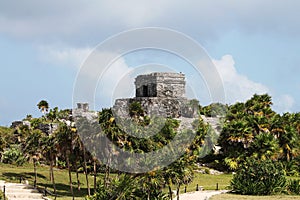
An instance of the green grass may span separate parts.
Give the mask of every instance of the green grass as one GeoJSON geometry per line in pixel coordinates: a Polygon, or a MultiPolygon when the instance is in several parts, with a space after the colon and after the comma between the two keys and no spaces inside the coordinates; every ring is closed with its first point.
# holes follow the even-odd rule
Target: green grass
{"type": "MultiPolygon", "coordinates": [[[[19,166],[4,164],[0,163],[0,179],[5,180],[11,182],[19,182],[20,177],[24,177],[25,179],[29,181],[29,184],[33,185],[34,177],[33,168],[32,164],[26,164],[23,166],[19,166]]],[[[58,200],[68,199],[72,199],[69,183],[68,171],[66,170],[55,169],[54,173],[57,191],[58,196],[59,194],[58,200]]],[[[47,187],[47,189],[53,192],[52,185],[49,178],[49,166],[37,166],[37,184],[39,188],[43,188],[47,187]]],[[[79,178],[81,185],[81,189],[79,192],[77,189],[76,174],[72,172],[72,177],[74,194],[77,200],[82,199],[86,196],[87,192],[87,188],[84,174],[79,174],[79,178]]],[[[89,183],[91,188],[93,188],[93,177],[89,175],[89,183]]]]}
{"type": "MultiPolygon", "coordinates": [[[[228,187],[232,178],[232,174],[211,175],[207,174],[195,174],[195,177],[192,183],[187,186],[187,192],[195,191],[196,189],[197,183],[199,186],[203,186],[203,189],[206,190],[215,190],[216,188],[217,182],[218,184],[218,188],[221,190],[228,189],[228,187]]],[[[182,193],[184,190],[184,185],[181,190],[182,193]]]]}
{"type": "Polygon", "coordinates": [[[299,200],[300,198],[300,196],[288,195],[281,195],[263,196],[255,196],[245,195],[227,194],[219,194],[221,195],[216,195],[210,198],[210,200],[275,200],[273,199],[280,200],[299,200]]]}
{"type": "MultiPolygon", "coordinates": [[[[201,174],[196,174],[193,182],[187,186],[187,192],[191,192],[196,190],[197,183],[199,186],[203,186],[204,190],[216,190],[216,185],[218,182],[219,190],[228,189],[231,180],[233,175],[229,174],[215,175],[201,174]]],[[[5,180],[11,182],[19,182],[19,178],[22,177],[29,181],[29,184],[33,185],[33,177],[34,177],[32,164],[26,164],[23,166],[19,166],[4,164],[0,163],[0,179],[5,180]]],[[[55,169],[54,173],[57,190],[58,196],[59,194],[58,200],[68,200],[72,199],[68,182],[68,171],[66,170],[55,169]]],[[[298,199],[300,200],[300,196],[289,196],[285,195],[273,196],[250,196],[230,194],[222,194],[222,195],[213,196],[212,200],[232,200],[242,199],[249,200],[260,199],[265,200],[278,199],[283,200],[298,199]]],[[[37,181],[38,187],[45,188],[46,186],[48,190],[52,191],[52,184],[49,178],[49,166],[38,166],[37,169],[38,176],[37,181]]],[[[87,188],[84,174],[79,174],[79,178],[81,183],[81,191],[77,191],[76,174],[72,172],[73,186],[76,200],[82,199],[86,196],[87,192],[87,188]]],[[[89,176],[90,187],[93,188],[93,177],[89,176]]],[[[181,193],[185,192],[184,191],[184,186],[181,187],[181,193]]],[[[98,181],[102,176],[101,174],[97,177],[98,181]]],[[[171,188],[175,191],[175,186],[171,188]]],[[[294,178],[299,178],[297,177],[291,177],[294,178]]]]}
{"type": "MultiPolygon", "coordinates": [[[[216,190],[216,186],[218,182],[218,188],[219,190],[223,190],[228,189],[229,185],[230,187],[230,182],[233,176],[232,175],[232,174],[211,175],[208,174],[204,174],[196,173],[193,182],[188,185],[187,186],[187,191],[185,192],[191,192],[196,191],[197,183],[199,187],[202,186],[204,190],[216,190]]],[[[184,193],[185,185],[181,186],[180,191],[181,194],[184,193]]],[[[176,186],[172,186],[172,190],[176,190],[176,186]]],[[[168,188],[165,188],[164,191],[165,192],[167,193],[168,192],[168,188]]]]}
{"type": "MultiPolygon", "coordinates": [[[[220,184],[219,185],[219,189],[224,189],[229,185],[232,175],[230,174],[216,175],[200,174],[196,174],[193,182],[187,186],[187,192],[195,191],[197,184],[204,187],[205,190],[212,190],[216,189],[216,183],[220,184]]],[[[0,179],[5,180],[11,182],[19,182],[19,178],[22,177],[29,181],[29,184],[33,185],[34,177],[32,164],[26,164],[23,166],[19,166],[11,165],[0,163],[0,179]]],[[[57,199],[71,199],[70,188],[68,182],[68,171],[66,170],[55,169],[54,173],[57,190],[57,194],[62,197],[58,197],[57,199]]],[[[38,175],[37,182],[38,187],[45,188],[46,186],[48,190],[53,191],[51,183],[49,177],[49,166],[38,166],[37,171],[38,175]]],[[[76,199],[83,199],[87,193],[87,188],[84,174],[79,174],[79,178],[81,183],[81,191],[77,191],[76,174],[72,172],[73,187],[76,199]]],[[[93,188],[93,177],[89,176],[90,187],[93,188]]],[[[185,186],[181,187],[181,192],[184,192],[184,187],[185,186]]],[[[96,178],[100,179],[101,174],[96,178]]],[[[175,190],[175,186],[173,189],[175,190]]]]}

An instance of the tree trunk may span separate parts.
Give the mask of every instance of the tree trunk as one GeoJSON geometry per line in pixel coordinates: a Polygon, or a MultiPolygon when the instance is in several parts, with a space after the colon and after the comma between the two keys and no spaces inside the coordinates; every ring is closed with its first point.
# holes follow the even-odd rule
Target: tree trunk
{"type": "Polygon", "coordinates": [[[173,198],[172,195],[173,197],[172,192],[172,190],[170,185],[168,186],[169,190],[169,194],[170,200],[174,199],[173,198]]]}
{"type": "Polygon", "coordinates": [[[82,145],[83,149],[83,155],[84,163],[84,167],[86,179],[87,188],[88,192],[88,196],[90,196],[90,188],[89,183],[87,170],[86,155],[85,147],[82,145]]]}
{"type": "Polygon", "coordinates": [[[74,163],[76,171],[77,187],[77,190],[80,191],[81,187],[80,189],[80,185],[79,174],[77,165],[77,161],[74,162],[74,163]]]}
{"type": "Polygon", "coordinates": [[[96,192],[97,182],[96,178],[97,174],[97,170],[96,166],[97,168],[96,163],[96,158],[93,159],[94,169],[94,194],[96,192]]]}
{"type": "Polygon", "coordinates": [[[147,200],[150,200],[150,189],[147,189],[147,200]]]}
{"type": "Polygon", "coordinates": [[[34,188],[36,188],[37,180],[37,175],[36,162],[36,158],[33,159],[34,171],[34,188]]]}
{"type": "Polygon", "coordinates": [[[177,194],[177,200],[179,200],[180,196],[179,198],[180,192],[180,184],[178,184],[177,189],[176,196],[177,194]]]}
{"type": "Polygon", "coordinates": [[[54,160],[53,162],[53,157],[51,157],[50,163],[50,167],[51,179],[54,191],[55,196],[54,199],[56,200],[56,195],[57,197],[56,190],[56,186],[54,176],[53,166],[54,160]]]}
{"type": "MultiPolygon", "coordinates": [[[[147,200],[150,200],[150,191],[151,193],[149,186],[147,189],[147,200]]],[[[151,179],[150,181],[150,177],[148,177],[148,183],[150,183],[151,179]]]]}
{"type": "Polygon", "coordinates": [[[104,184],[106,188],[108,184],[108,180],[110,175],[110,164],[111,160],[110,155],[111,157],[111,152],[109,148],[109,155],[107,159],[107,161],[105,173],[105,177],[104,184]]]}
{"type": "Polygon", "coordinates": [[[67,165],[69,173],[69,179],[70,187],[70,191],[72,195],[72,199],[74,200],[74,195],[72,183],[71,169],[70,165],[69,156],[67,155],[66,157],[67,165]]]}

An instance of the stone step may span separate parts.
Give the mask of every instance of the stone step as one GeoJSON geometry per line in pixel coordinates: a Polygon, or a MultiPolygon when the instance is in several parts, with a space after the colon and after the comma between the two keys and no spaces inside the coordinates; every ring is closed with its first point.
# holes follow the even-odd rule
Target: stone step
{"type": "Polygon", "coordinates": [[[17,183],[8,183],[4,181],[0,181],[0,190],[2,190],[3,192],[4,187],[3,187],[5,184],[5,193],[8,200],[27,200],[31,199],[38,200],[42,200],[44,199],[42,194],[37,191],[39,190],[34,189],[33,186],[25,184],[17,183]]]}
{"type": "MultiPolygon", "coordinates": [[[[34,189],[34,187],[29,185],[19,185],[7,184],[6,182],[5,186],[6,188],[10,188],[23,189],[34,189]]],[[[4,186],[3,184],[2,188],[4,186]]]]}
{"type": "MultiPolygon", "coordinates": [[[[18,197],[16,198],[11,197],[7,200],[32,200],[32,198],[20,198],[18,197]]],[[[46,200],[43,198],[34,198],[34,200],[46,200]]]]}
{"type": "Polygon", "coordinates": [[[32,189],[27,189],[17,188],[9,187],[7,188],[6,186],[6,192],[9,193],[18,192],[22,192],[26,193],[24,192],[33,193],[39,193],[38,190],[32,189]]]}
{"type": "Polygon", "coordinates": [[[32,199],[43,199],[41,194],[35,193],[6,193],[6,197],[10,200],[11,199],[21,199],[25,198],[32,199]]]}

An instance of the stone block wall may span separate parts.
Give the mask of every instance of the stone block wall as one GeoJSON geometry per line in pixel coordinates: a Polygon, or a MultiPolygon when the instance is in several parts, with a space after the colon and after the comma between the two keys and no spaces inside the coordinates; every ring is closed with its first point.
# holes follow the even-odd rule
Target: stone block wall
{"type": "Polygon", "coordinates": [[[198,100],[189,100],[185,98],[170,98],[150,97],[137,97],[135,98],[117,99],[113,107],[113,111],[116,116],[124,118],[129,118],[129,106],[134,102],[139,102],[141,105],[145,113],[144,114],[148,116],[155,116],[166,117],[177,118],[181,117],[192,118],[196,117],[198,114],[198,100]]]}
{"type": "Polygon", "coordinates": [[[184,97],[185,95],[185,75],[181,73],[152,73],[150,74],[137,76],[135,80],[136,92],[136,97],[175,97],[173,98],[180,97],[184,97]]]}

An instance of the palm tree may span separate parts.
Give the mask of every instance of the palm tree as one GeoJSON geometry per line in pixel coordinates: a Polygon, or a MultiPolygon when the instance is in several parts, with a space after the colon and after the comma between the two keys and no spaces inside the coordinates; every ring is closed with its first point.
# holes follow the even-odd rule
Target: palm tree
{"type": "Polygon", "coordinates": [[[88,196],[89,196],[91,195],[90,190],[89,180],[88,178],[87,163],[86,159],[87,153],[86,155],[86,150],[82,142],[80,143],[81,147],[82,151],[83,149],[83,156],[84,166],[86,181],[88,192],[88,196]]]}
{"type": "Polygon", "coordinates": [[[41,100],[37,105],[39,110],[44,114],[47,112],[48,112],[49,106],[48,102],[45,100],[41,100]]]}
{"type": "Polygon", "coordinates": [[[37,171],[36,166],[37,162],[41,156],[42,150],[42,145],[43,133],[39,130],[33,130],[31,134],[27,137],[25,142],[24,143],[25,145],[23,150],[31,157],[33,161],[34,171],[34,187],[36,187],[37,179],[37,171]]]}
{"type": "Polygon", "coordinates": [[[67,166],[69,173],[69,177],[70,191],[74,200],[74,194],[73,189],[71,172],[70,157],[71,154],[73,149],[72,145],[73,137],[73,133],[70,127],[65,124],[66,123],[61,123],[58,129],[56,136],[57,136],[59,152],[63,155],[66,160],[67,166]]]}
{"type": "Polygon", "coordinates": [[[57,141],[55,135],[50,135],[46,137],[45,137],[43,141],[43,153],[48,160],[49,160],[50,166],[50,179],[52,183],[55,196],[55,200],[56,198],[56,187],[54,175],[54,171],[53,169],[56,156],[58,152],[57,151],[57,141]]]}
{"type": "Polygon", "coordinates": [[[271,159],[276,159],[277,154],[279,149],[278,141],[271,133],[267,132],[263,132],[255,136],[253,143],[251,145],[251,154],[258,158],[264,160],[268,158],[271,159]]]}
{"type": "Polygon", "coordinates": [[[272,120],[272,133],[277,137],[282,154],[281,159],[284,161],[289,162],[295,158],[300,154],[300,146],[299,142],[300,136],[297,131],[297,123],[296,114],[284,113],[282,116],[278,115],[274,116],[272,120]]]}
{"type": "Polygon", "coordinates": [[[96,191],[97,183],[97,159],[94,155],[92,158],[93,162],[93,166],[94,174],[93,173],[94,177],[94,193],[96,191]]]}

